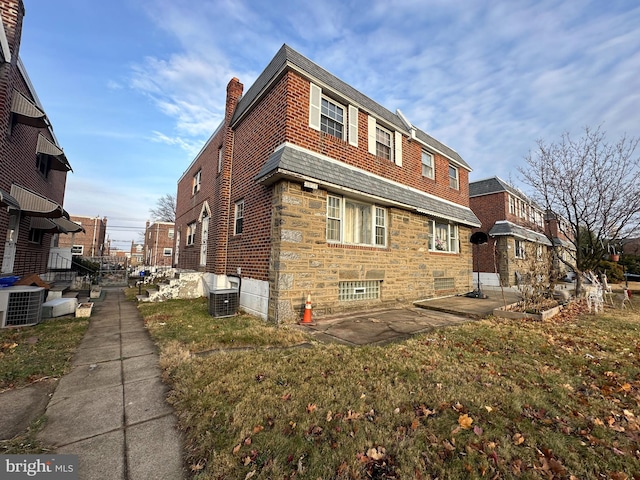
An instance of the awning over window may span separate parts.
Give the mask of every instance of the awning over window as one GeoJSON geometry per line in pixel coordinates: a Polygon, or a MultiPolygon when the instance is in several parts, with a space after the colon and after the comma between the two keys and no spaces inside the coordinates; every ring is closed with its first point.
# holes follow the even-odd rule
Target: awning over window
{"type": "Polygon", "coordinates": [[[21,211],[30,216],[36,217],[61,218],[64,211],[61,205],[50,199],[17,184],[12,184],[11,189],[11,196],[18,202],[21,211]]]}
{"type": "Polygon", "coordinates": [[[53,170],[67,171],[71,170],[71,167],[67,160],[63,150],[56,145],[41,134],[39,134],[37,144],[37,154],[45,154],[51,156],[53,160],[51,166],[53,170]]]}
{"type": "Polygon", "coordinates": [[[80,225],[64,217],[55,218],[51,220],[61,229],[65,231],[62,233],[72,233],[85,232],[85,229],[80,225]]]}
{"type": "Polygon", "coordinates": [[[37,229],[52,233],[60,233],[64,234],[71,233],[84,232],[83,227],[63,217],[57,218],[31,217],[30,226],[31,229],[37,229]]]}
{"type": "Polygon", "coordinates": [[[47,128],[46,115],[44,111],[43,111],[30,100],[20,92],[14,89],[13,93],[11,110],[17,122],[38,128],[47,128]]]}
{"type": "Polygon", "coordinates": [[[0,190],[0,204],[4,205],[10,209],[14,209],[19,210],[20,206],[17,200],[8,193],[1,189],[0,190]]]}

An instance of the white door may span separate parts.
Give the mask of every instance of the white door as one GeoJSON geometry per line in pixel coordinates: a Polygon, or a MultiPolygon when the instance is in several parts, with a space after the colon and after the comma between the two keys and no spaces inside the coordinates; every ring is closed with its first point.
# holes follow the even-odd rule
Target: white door
{"type": "Polygon", "coordinates": [[[209,228],[209,217],[205,215],[202,219],[201,241],[200,262],[200,266],[206,266],[207,256],[208,226],[209,228]]]}
{"type": "Polygon", "coordinates": [[[5,246],[0,273],[12,273],[14,265],[16,250],[16,245],[18,233],[19,219],[19,213],[12,211],[9,216],[9,222],[7,230],[5,246]]]}

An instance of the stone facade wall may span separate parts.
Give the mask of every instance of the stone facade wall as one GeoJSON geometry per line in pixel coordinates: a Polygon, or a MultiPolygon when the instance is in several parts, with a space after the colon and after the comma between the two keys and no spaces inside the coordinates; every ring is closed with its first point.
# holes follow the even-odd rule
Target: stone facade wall
{"type": "Polygon", "coordinates": [[[388,208],[387,248],[326,243],[326,204],[327,192],[323,190],[305,191],[299,183],[283,181],[275,186],[272,227],[273,231],[273,245],[270,268],[270,288],[269,317],[279,322],[292,322],[301,318],[307,294],[311,294],[314,315],[323,315],[356,309],[405,304],[421,299],[467,292],[472,290],[471,244],[466,241],[470,235],[470,229],[460,226],[461,250],[459,254],[428,252],[428,217],[395,208],[388,208]],[[381,294],[378,300],[338,302],[338,282],[349,280],[381,280],[381,294]],[[435,291],[434,278],[454,278],[454,288],[435,291]]]}

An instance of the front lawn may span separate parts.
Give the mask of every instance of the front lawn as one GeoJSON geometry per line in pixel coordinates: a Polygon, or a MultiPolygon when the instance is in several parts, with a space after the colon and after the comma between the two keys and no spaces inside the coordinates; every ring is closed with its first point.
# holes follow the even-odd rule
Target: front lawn
{"type": "Polygon", "coordinates": [[[186,460],[196,479],[299,478],[322,479],[599,478],[623,479],[640,478],[640,309],[615,310],[608,308],[604,314],[590,315],[577,311],[547,322],[488,319],[442,329],[395,345],[357,348],[316,343],[312,348],[263,348],[273,343],[281,347],[300,343],[300,338],[289,337],[296,329],[270,327],[246,316],[215,320],[206,313],[206,302],[168,302],[140,308],[161,348],[165,376],[172,388],[169,399],[175,408],[186,440],[186,460]],[[253,345],[255,349],[222,350],[203,356],[189,353],[229,345],[253,345]]]}

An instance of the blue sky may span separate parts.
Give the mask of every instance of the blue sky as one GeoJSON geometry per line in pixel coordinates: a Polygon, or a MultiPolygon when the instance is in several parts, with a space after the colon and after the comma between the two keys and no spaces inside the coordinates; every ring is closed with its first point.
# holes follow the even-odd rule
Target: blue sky
{"type": "Polygon", "coordinates": [[[69,173],[64,208],[74,215],[107,216],[112,247],[129,248],[130,241],[140,239],[150,210],[162,195],[176,192],[177,181],[223,117],[226,84],[235,75],[248,89],[284,42],[393,112],[399,108],[412,123],[456,150],[472,166],[471,181],[495,175],[518,183],[517,168],[539,138],[555,142],[566,130],[577,136],[584,126],[602,126],[611,142],[624,135],[640,137],[640,4],[634,0],[618,1],[497,0],[493,1],[413,0],[402,1],[356,0],[300,1],[194,0],[24,0],[26,10],[20,53],[38,95],[54,127],[54,131],[74,170],[69,173]]]}

